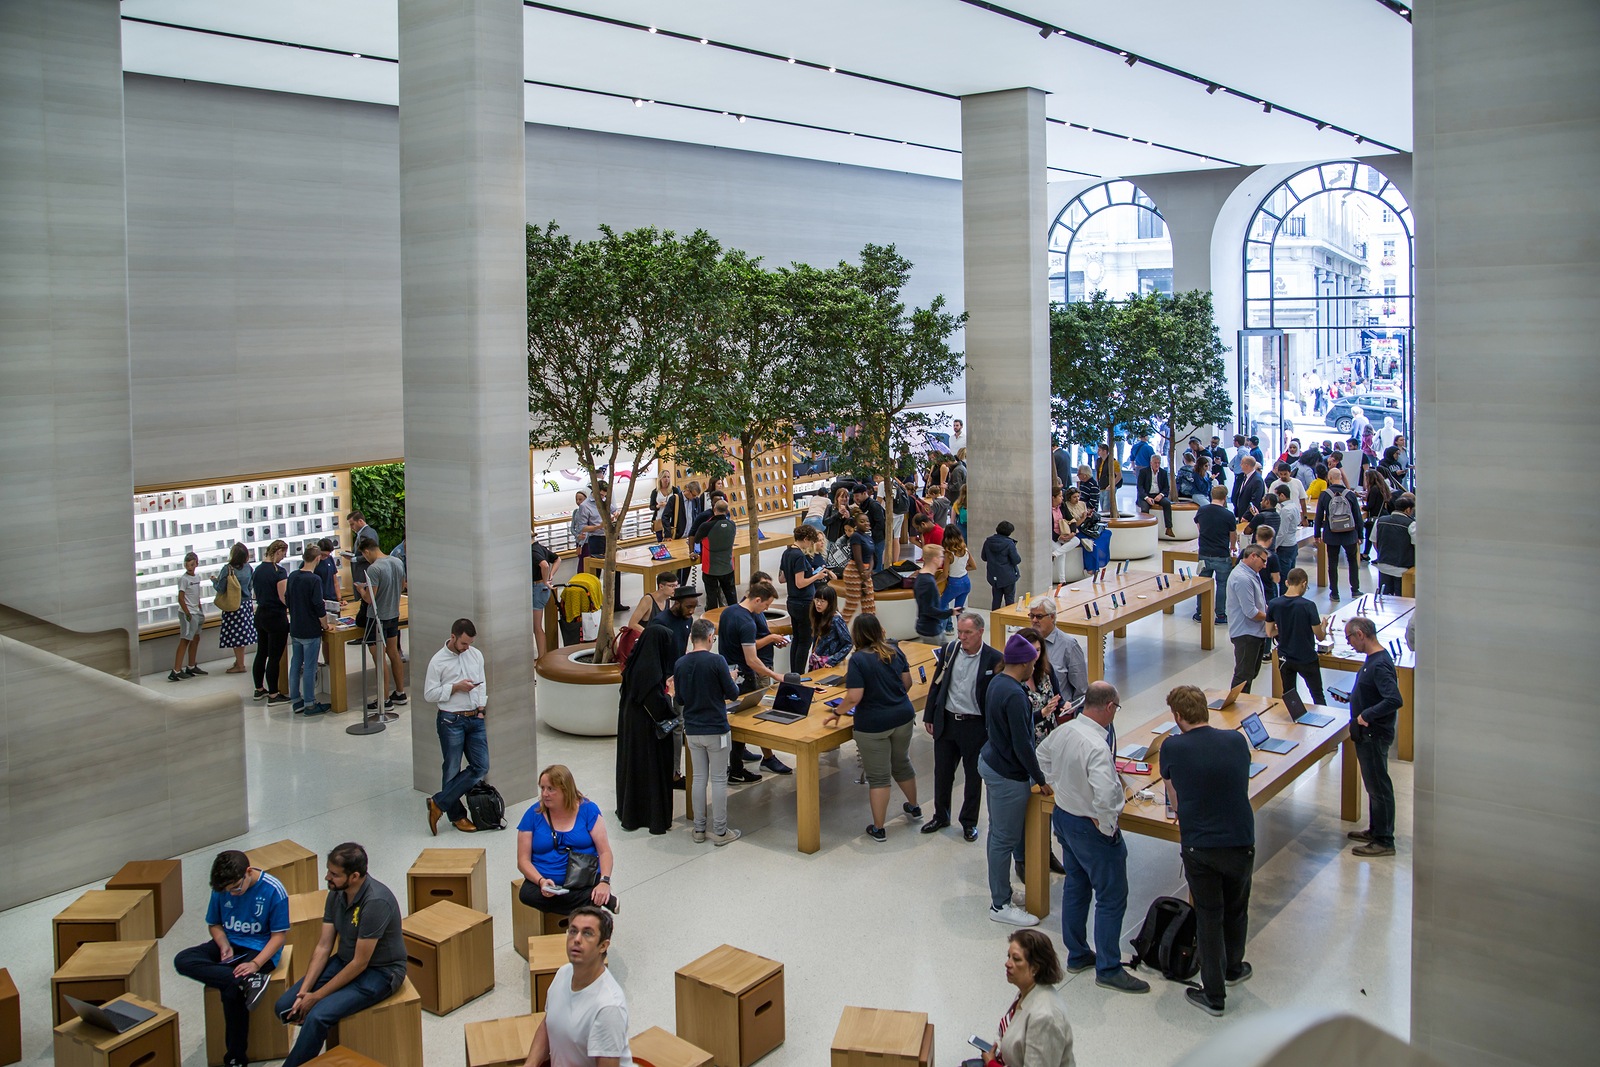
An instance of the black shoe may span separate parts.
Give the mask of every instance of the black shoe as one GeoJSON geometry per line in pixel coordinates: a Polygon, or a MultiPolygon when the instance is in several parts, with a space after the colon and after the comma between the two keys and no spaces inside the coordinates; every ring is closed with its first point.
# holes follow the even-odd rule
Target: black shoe
{"type": "Polygon", "coordinates": [[[880,843],[886,842],[887,838],[886,830],[882,827],[880,827],[869,824],[865,829],[865,833],[873,840],[880,843]]]}
{"type": "Polygon", "coordinates": [[[1109,975],[1097,976],[1095,985],[1131,994],[1140,994],[1149,992],[1151,987],[1147,981],[1137,978],[1120,967],[1109,975]]]}
{"type": "Polygon", "coordinates": [[[1186,999],[1192,1004],[1206,1013],[1215,1017],[1220,1017],[1224,1014],[1223,1007],[1212,1003],[1201,988],[1188,988],[1186,992],[1186,999]]]}
{"type": "Polygon", "coordinates": [[[1372,840],[1372,835],[1370,830],[1355,830],[1347,833],[1347,839],[1363,842],[1367,842],[1372,840]]]}
{"type": "Polygon", "coordinates": [[[783,763],[774,756],[761,759],[759,766],[765,770],[778,775],[789,775],[793,773],[792,768],[783,763]]]}
{"type": "Polygon", "coordinates": [[[1052,851],[1050,855],[1050,871],[1054,874],[1064,874],[1067,872],[1061,862],[1052,851]]]}
{"type": "Polygon", "coordinates": [[[632,609],[632,605],[626,604],[618,604],[614,606],[614,612],[619,613],[630,611],[632,609]]]}
{"type": "Polygon", "coordinates": [[[969,843],[977,841],[978,837],[978,829],[974,826],[972,827],[963,827],[963,839],[969,843]]]}
{"type": "Polygon", "coordinates": [[[1362,591],[1358,588],[1353,588],[1350,594],[1352,598],[1358,598],[1362,596],[1362,591]]]}
{"type": "Polygon", "coordinates": [[[222,1067],[249,1067],[248,1061],[225,1056],[222,1067]]]}
{"type": "Polygon", "coordinates": [[[1227,985],[1236,985],[1248,980],[1252,976],[1253,970],[1251,966],[1248,962],[1242,962],[1239,973],[1225,979],[1227,985]]]}
{"type": "Polygon", "coordinates": [[[1224,625],[1229,621],[1225,613],[1219,613],[1214,616],[1214,624],[1222,624],[1224,625]]]}
{"type": "Polygon", "coordinates": [[[306,707],[303,703],[296,702],[291,705],[291,712],[296,715],[304,714],[306,707]]]}
{"type": "Polygon", "coordinates": [[[936,816],[925,823],[921,828],[921,832],[925,834],[931,834],[948,827],[951,825],[950,821],[936,816]]]}
{"type": "Polygon", "coordinates": [[[762,780],[762,775],[741,768],[736,770],[731,770],[728,776],[728,783],[742,784],[758,782],[762,780]]]}
{"type": "Polygon", "coordinates": [[[208,672],[196,665],[187,668],[184,672],[187,677],[203,676],[208,674],[208,672]]]}
{"type": "Polygon", "coordinates": [[[269,694],[266,702],[269,707],[274,706],[280,706],[292,702],[289,696],[281,694],[269,694]]]}
{"type": "MultiPolygon", "coordinates": [[[[366,704],[367,710],[378,710],[380,701],[374,699],[366,704]]],[[[393,701],[387,698],[382,701],[383,708],[388,709],[393,707],[393,701]]]]}
{"type": "MultiPolygon", "coordinates": [[[[1330,602],[1339,602],[1341,598],[1340,597],[1336,590],[1330,592],[1329,597],[1330,602]]],[[[1220,1010],[1219,1012],[1216,1014],[1220,1014],[1220,1010]]]]}
{"type": "Polygon", "coordinates": [[[261,689],[256,689],[253,694],[252,699],[258,701],[265,700],[269,695],[267,690],[261,689]]]}
{"type": "Polygon", "coordinates": [[[175,671],[169,671],[169,673],[166,680],[170,682],[179,682],[187,679],[187,674],[181,674],[175,671]]]}
{"type": "Polygon", "coordinates": [[[1095,968],[1095,961],[1092,959],[1087,962],[1077,965],[1067,964],[1066,967],[1067,972],[1073,974],[1078,974],[1095,968]]]}
{"type": "Polygon", "coordinates": [[[1202,621],[1201,615],[1197,610],[1191,617],[1192,621],[1198,622],[1202,621]]]}
{"type": "Polygon", "coordinates": [[[922,809],[918,806],[905,802],[902,806],[903,813],[910,820],[920,820],[922,817],[922,809]]]}
{"type": "Polygon", "coordinates": [[[408,703],[408,697],[406,693],[392,692],[387,699],[386,706],[395,705],[404,705],[408,703]]]}
{"type": "Polygon", "coordinates": [[[739,753],[739,758],[741,762],[760,762],[763,758],[759,750],[753,750],[745,748],[739,753]]]}
{"type": "Polygon", "coordinates": [[[331,711],[331,705],[326,703],[317,703],[306,707],[303,713],[307,717],[324,715],[331,711]]]}
{"type": "Polygon", "coordinates": [[[247,1013],[254,1010],[266,993],[269,983],[269,976],[265,973],[258,972],[240,980],[240,985],[244,993],[244,1008],[247,1013]]]}

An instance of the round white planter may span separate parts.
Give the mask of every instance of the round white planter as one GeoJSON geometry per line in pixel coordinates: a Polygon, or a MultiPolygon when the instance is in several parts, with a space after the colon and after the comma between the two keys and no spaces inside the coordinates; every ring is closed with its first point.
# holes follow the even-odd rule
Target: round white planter
{"type": "Polygon", "coordinates": [[[1112,533],[1109,549],[1109,558],[1113,560],[1127,560],[1146,559],[1157,554],[1159,547],[1160,519],[1154,518],[1119,518],[1108,523],[1112,533]]]}
{"type": "Polygon", "coordinates": [[[594,650],[590,643],[553,649],[540,658],[537,665],[538,680],[535,696],[536,718],[561,732],[581,736],[607,737],[616,734],[621,669],[614,664],[596,665],[591,662],[594,650]]]}
{"type": "Polygon", "coordinates": [[[900,589],[877,593],[875,598],[877,616],[888,638],[896,640],[916,639],[916,604],[910,590],[900,589]]]}
{"type": "Polygon", "coordinates": [[[1184,504],[1173,504],[1172,515],[1174,537],[1168,538],[1163,531],[1159,539],[1169,541],[1186,541],[1199,538],[1196,522],[1198,506],[1192,503],[1184,504]]]}

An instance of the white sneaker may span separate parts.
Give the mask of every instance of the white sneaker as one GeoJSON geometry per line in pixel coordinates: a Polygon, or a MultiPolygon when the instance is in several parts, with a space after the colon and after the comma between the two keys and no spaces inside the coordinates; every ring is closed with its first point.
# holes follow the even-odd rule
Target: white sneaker
{"type": "Polygon", "coordinates": [[[707,833],[703,830],[692,830],[692,838],[695,843],[704,843],[707,838],[707,833]]]}
{"type": "Polygon", "coordinates": [[[742,835],[742,831],[730,828],[721,834],[713,834],[709,836],[715,847],[719,847],[727,845],[739,839],[742,835]]]}
{"type": "Polygon", "coordinates": [[[1013,904],[1002,908],[991,908],[989,914],[991,921],[1022,927],[1029,927],[1036,926],[1040,921],[1037,917],[1013,904]]]}

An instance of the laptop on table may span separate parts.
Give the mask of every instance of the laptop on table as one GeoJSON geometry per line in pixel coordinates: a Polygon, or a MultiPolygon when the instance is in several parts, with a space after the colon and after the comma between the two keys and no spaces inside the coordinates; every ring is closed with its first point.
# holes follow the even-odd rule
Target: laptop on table
{"type": "Polygon", "coordinates": [[[1169,734],[1165,732],[1156,734],[1148,744],[1142,745],[1130,744],[1119,749],[1116,754],[1119,759],[1138,761],[1144,761],[1155,754],[1169,734]]]}
{"type": "Polygon", "coordinates": [[[114,1002],[99,1006],[65,994],[64,999],[80,1019],[89,1024],[114,1033],[121,1034],[154,1017],[156,1013],[128,1002],[114,1002]]]}
{"type": "Polygon", "coordinates": [[[1295,724],[1317,728],[1326,727],[1335,721],[1332,715],[1309,711],[1296,689],[1286,689],[1282,697],[1283,702],[1295,724]]]}
{"type": "Polygon", "coordinates": [[[1259,751],[1285,754],[1296,748],[1299,742],[1271,737],[1262,721],[1259,713],[1252,713],[1242,718],[1241,725],[1251,745],[1259,751]]]}
{"type": "Polygon", "coordinates": [[[1243,691],[1247,682],[1241,682],[1233,687],[1224,697],[1211,700],[1207,706],[1210,710],[1222,710],[1234,704],[1243,691]]]}
{"type": "Polygon", "coordinates": [[[781,682],[772,697],[772,707],[754,716],[756,719],[783,724],[790,724],[807,718],[815,691],[810,686],[788,682],[781,682]]]}

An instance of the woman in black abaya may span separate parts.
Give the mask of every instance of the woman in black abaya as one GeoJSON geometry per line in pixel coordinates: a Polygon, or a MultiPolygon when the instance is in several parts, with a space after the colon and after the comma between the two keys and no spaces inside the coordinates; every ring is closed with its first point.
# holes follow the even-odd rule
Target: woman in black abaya
{"type": "Polygon", "coordinates": [[[637,641],[623,669],[620,690],[616,774],[617,812],[621,829],[630,831],[646,826],[652,834],[666,834],[674,817],[672,785],[675,745],[680,743],[676,732],[660,738],[654,724],[674,717],[666,687],[680,652],[672,631],[660,625],[647,625],[637,641]]]}

